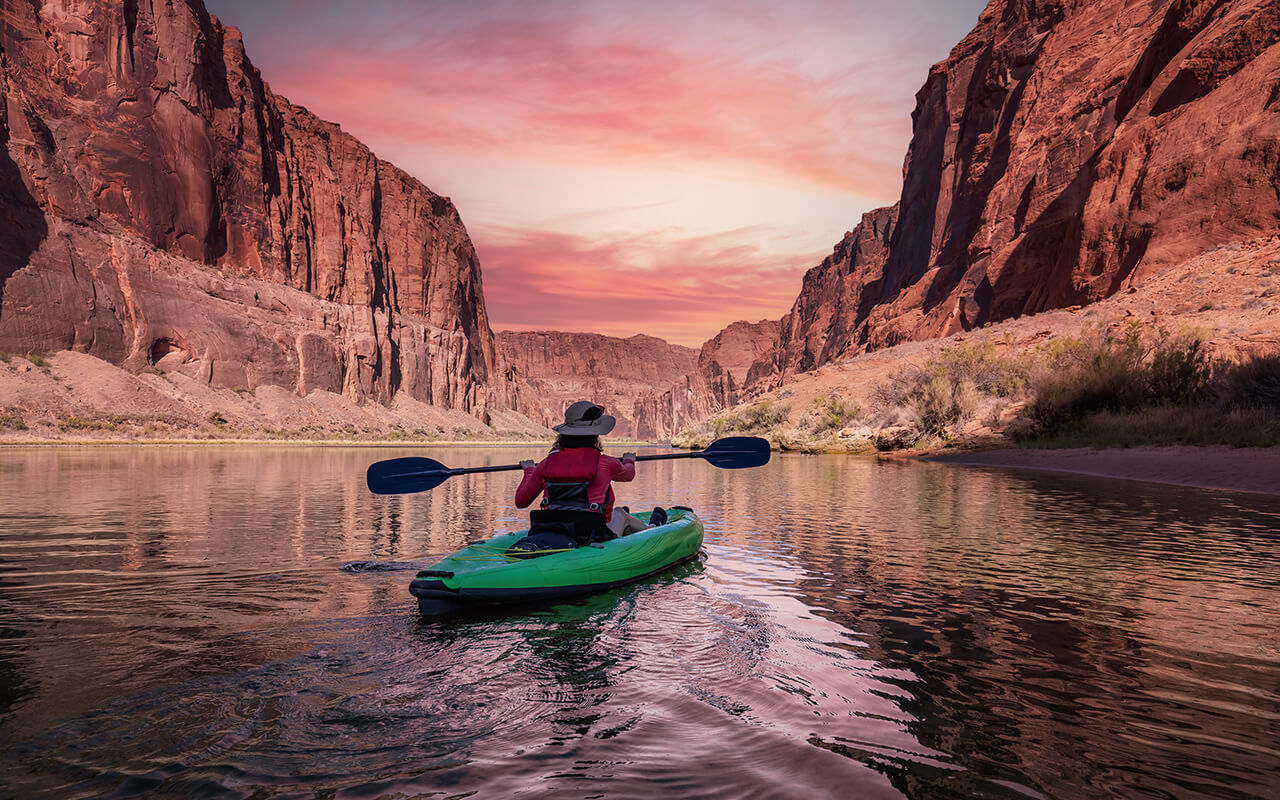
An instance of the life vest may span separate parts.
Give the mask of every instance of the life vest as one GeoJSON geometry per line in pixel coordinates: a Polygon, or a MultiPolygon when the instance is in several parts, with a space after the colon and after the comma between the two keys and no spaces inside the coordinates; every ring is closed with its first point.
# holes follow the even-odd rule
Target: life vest
{"type": "Polygon", "coordinates": [[[594,542],[606,541],[614,537],[606,525],[605,510],[613,502],[612,487],[607,488],[603,502],[589,500],[589,488],[599,469],[601,453],[593,448],[574,448],[554,451],[545,459],[541,467],[546,489],[539,509],[530,513],[530,535],[557,534],[570,536],[579,546],[594,542]]]}
{"type": "Polygon", "coordinates": [[[543,510],[566,511],[587,511],[603,514],[612,503],[613,495],[611,486],[607,488],[602,502],[592,502],[589,497],[589,486],[598,473],[601,453],[593,448],[574,448],[567,450],[555,450],[545,459],[542,466],[542,473],[545,483],[545,492],[540,506],[543,510]]]}

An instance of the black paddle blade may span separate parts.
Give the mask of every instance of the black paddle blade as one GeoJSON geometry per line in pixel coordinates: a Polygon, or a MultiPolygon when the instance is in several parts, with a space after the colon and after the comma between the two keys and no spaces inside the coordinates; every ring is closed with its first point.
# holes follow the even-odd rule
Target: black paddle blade
{"type": "Polygon", "coordinates": [[[376,462],[369,467],[367,473],[367,486],[372,493],[385,495],[411,493],[429,490],[441,484],[454,473],[450,468],[432,459],[417,457],[407,457],[376,462]]]}
{"type": "Polygon", "coordinates": [[[728,437],[717,440],[701,451],[700,456],[716,467],[728,469],[737,469],[761,466],[769,462],[771,454],[770,444],[766,439],[758,437],[728,437]]]}

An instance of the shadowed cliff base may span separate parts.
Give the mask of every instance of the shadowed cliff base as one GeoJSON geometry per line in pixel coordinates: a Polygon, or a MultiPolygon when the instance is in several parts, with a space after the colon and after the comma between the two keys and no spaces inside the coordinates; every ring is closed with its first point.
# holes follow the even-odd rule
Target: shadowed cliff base
{"type": "Polygon", "coordinates": [[[0,353],[0,442],[29,443],[52,441],[209,441],[233,440],[377,442],[504,441],[549,441],[555,434],[513,411],[493,411],[488,426],[465,412],[431,406],[401,393],[390,405],[357,402],[354,398],[317,389],[304,396],[277,386],[217,388],[180,372],[149,368],[137,375],[89,355],[62,350],[45,356],[0,353]]]}

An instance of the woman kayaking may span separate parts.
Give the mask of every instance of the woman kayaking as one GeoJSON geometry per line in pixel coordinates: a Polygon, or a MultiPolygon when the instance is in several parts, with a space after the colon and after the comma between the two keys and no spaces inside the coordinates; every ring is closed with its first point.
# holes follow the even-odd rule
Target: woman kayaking
{"type": "Polygon", "coordinates": [[[516,507],[525,509],[543,492],[541,507],[531,513],[530,539],[543,548],[582,546],[602,542],[647,528],[646,524],[623,509],[614,507],[613,481],[628,482],[635,478],[635,453],[627,452],[619,459],[603,454],[600,438],[614,428],[617,419],[604,413],[604,408],[588,401],[577,401],[566,409],[564,423],[553,427],[558,437],[548,456],[538,463],[528,460],[522,461],[524,476],[515,494],[516,507]]]}

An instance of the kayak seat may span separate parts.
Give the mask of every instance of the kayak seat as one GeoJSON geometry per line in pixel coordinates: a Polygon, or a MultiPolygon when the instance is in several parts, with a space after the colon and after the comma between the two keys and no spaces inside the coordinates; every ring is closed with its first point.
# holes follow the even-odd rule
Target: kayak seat
{"type": "Polygon", "coordinates": [[[616,538],[607,526],[604,513],[580,510],[556,510],[540,509],[531,511],[529,534],[533,535],[546,532],[553,532],[568,536],[575,540],[578,546],[584,546],[593,542],[603,542],[616,538]]]}
{"type": "Polygon", "coordinates": [[[576,549],[579,545],[573,538],[562,533],[547,531],[526,536],[510,546],[505,553],[510,556],[521,559],[531,558],[571,549],[576,549]]]}

